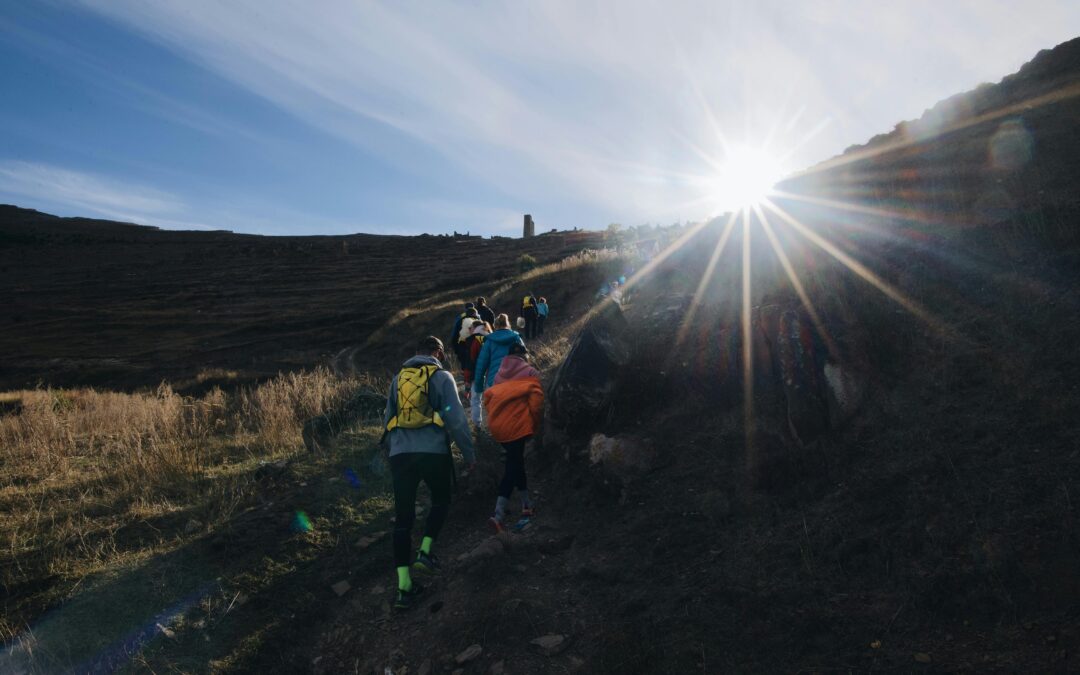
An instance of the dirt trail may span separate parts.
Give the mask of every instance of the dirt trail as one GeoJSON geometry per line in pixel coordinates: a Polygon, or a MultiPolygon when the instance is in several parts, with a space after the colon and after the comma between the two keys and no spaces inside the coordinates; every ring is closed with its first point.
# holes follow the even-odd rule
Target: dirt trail
{"type": "MultiPolygon", "coordinates": [[[[472,645],[479,644],[484,652],[468,667],[475,672],[486,672],[493,663],[503,662],[507,672],[543,672],[551,666],[548,657],[530,650],[528,642],[552,634],[566,635],[568,645],[578,631],[572,597],[558,580],[573,575],[564,556],[575,536],[564,527],[559,509],[546,497],[549,481],[534,478],[531,487],[538,515],[524,531],[493,536],[485,525],[495,497],[491,485],[460,484],[450,519],[436,547],[445,571],[436,578],[414,575],[415,580],[427,585],[420,605],[405,612],[390,610],[395,584],[390,568],[372,578],[358,579],[354,597],[335,619],[339,626],[322,637],[313,662],[315,672],[368,672],[389,665],[397,671],[409,664],[409,672],[421,672],[427,659],[439,670],[472,645]]],[[[570,649],[557,660],[564,669],[584,661],[570,649]]]]}

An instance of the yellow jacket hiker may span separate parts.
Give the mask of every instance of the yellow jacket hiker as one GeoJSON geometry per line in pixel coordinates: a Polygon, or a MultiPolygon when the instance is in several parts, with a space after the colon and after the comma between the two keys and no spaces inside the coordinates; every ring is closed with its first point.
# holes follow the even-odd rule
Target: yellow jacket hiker
{"type": "Polygon", "coordinates": [[[461,403],[453,376],[441,367],[445,356],[442,341],[430,335],[418,342],[416,355],[406,361],[391,383],[384,416],[395,502],[395,525],[393,535],[394,562],[398,576],[398,590],[394,608],[405,609],[415,604],[423,589],[411,579],[410,569],[427,573],[439,573],[439,562],[430,550],[448,515],[454,470],[450,444],[456,442],[469,469],[475,467],[475,449],[467,417],[461,403]],[[432,495],[432,505],[426,520],[423,539],[415,558],[411,560],[412,532],[417,491],[421,481],[426,483],[432,495]]]}

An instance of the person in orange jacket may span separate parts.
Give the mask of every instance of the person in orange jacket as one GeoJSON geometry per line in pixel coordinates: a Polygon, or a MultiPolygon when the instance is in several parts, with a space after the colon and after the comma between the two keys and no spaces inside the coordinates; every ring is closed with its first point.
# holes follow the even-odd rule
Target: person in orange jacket
{"type": "Polygon", "coordinates": [[[521,523],[534,516],[528,490],[524,461],[524,449],[527,442],[540,428],[543,413],[544,395],[538,372],[528,361],[528,351],[523,343],[514,343],[501,365],[493,385],[483,392],[483,405],[486,410],[490,435],[506,450],[505,471],[500,485],[494,513],[488,523],[497,534],[505,530],[504,520],[510,497],[517,487],[521,500],[521,523]]]}

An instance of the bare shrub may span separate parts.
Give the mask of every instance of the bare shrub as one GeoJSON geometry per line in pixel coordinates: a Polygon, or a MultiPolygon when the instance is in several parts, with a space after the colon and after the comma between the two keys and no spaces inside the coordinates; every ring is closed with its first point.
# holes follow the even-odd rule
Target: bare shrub
{"type": "Polygon", "coordinates": [[[301,430],[304,422],[311,418],[340,407],[346,399],[359,385],[358,381],[338,378],[325,368],[319,368],[310,372],[291,373],[279,376],[253,389],[241,393],[241,408],[249,413],[240,425],[256,434],[259,441],[267,447],[277,449],[302,445],[301,430]]]}

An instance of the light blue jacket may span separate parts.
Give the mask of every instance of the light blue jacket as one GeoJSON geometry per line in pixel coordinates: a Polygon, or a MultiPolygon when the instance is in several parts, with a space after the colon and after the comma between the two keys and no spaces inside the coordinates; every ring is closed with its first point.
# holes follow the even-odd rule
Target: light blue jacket
{"type": "Polygon", "coordinates": [[[484,341],[478,356],[476,368],[474,373],[476,390],[482,393],[486,387],[492,386],[503,359],[509,352],[511,346],[516,343],[524,344],[520,334],[510,329],[500,329],[490,334],[484,341]]]}
{"type": "Polygon", "coordinates": [[[539,316],[547,317],[549,309],[547,303],[543,302],[537,304],[537,309],[539,316]]]}

